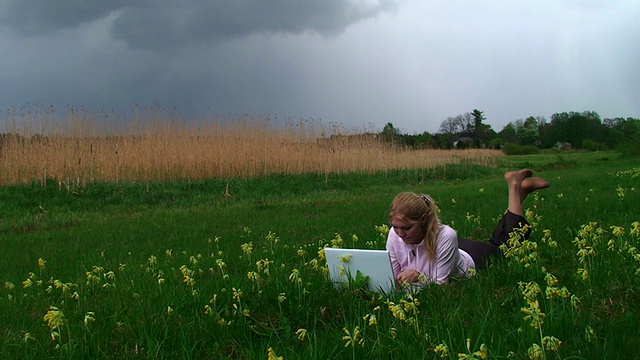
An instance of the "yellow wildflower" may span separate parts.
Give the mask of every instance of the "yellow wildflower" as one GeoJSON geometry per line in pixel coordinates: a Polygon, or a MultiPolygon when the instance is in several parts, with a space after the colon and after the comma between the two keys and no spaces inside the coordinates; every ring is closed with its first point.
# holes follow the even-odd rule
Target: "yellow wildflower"
{"type": "Polygon", "coordinates": [[[231,289],[233,293],[232,298],[234,302],[240,302],[240,298],[241,299],[243,293],[241,289],[236,289],[235,287],[231,289]]]}
{"type": "Polygon", "coordinates": [[[307,330],[303,328],[299,328],[295,333],[298,337],[298,340],[303,341],[304,341],[307,336],[307,330]]]}
{"type": "Polygon", "coordinates": [[[346,327],[343,330],[345,334],[342,338],[343,341],[346,341],[344,347],[355,347],[356,344],[363,346],[364,346],[364,339],[361,334],[360,328],[359,326],[355,326],[355,327],[351,333],[346,327]]]}
{"type": "Polygon", "coordinates": [[[283,360],[283,357],[281,356],[277,356],[277,355],[273,349],[273,348],[269,347],[267,351],[268,359],[269,360],[283,360]]]}
{"type": "Polygon", "coordinates": [[[39,258],[38,261],[38,265],[41,270],[44,270],[46,267],[46,261],[41,258],[39,258]]]}
{"type": "Polygon", "coordinates": [[[247,256],[251,254],[253,250],[253,244],[252,242],[248,242],[241,245],[241,248],[245,255],[247,255],[247,256]]]}
{"type": "Polygon", "coordinates": [[[300,274],[298,269],[292,269],[292,271],[288,278],[290,282],[294,282],[301,283],[302,281],[301,277],[300,279],[300,274]]]}
{"type": "Polygon", "coordinates": [[[611,226],[612,234],[617,237],[619,237],[624,236],[625,230],[623,227],[617,226],[611,226]]]}
{"type": "Polygon", "coordinates": [[[630,235],[633,237],[637,237],[636,238],[640,236],[640,221],[636,221],[631,224],[632,228],[630,231],[630,235]]]}
{"type": "Polygon", "coordinates": [[[544,353],[542,349],[539,345],[534,343],[528,350],[528,355],[531,360],[538,360],[543,359],[545,358],[544,353]]]}
{"type": "Polygon", "coordinates": [[[88,312],[85,314],[84,321],[84,325],[87,326],[91,323],[95,321],[95,313],[93,312],[88,312]]]}
{"type": "Polygon", "coordinates": [[[558,351],[562,343],[560,340],[552,336],[546,336],[542,338],[542,344],[545,350],[554,351],[558,351]]]}
{"type": "Polygon", "coordinates": [[[153,255],[151,255],[148,259],[148,264],[151,268],[155,268],[155,267],[157,264],[157,257],[153,255]]]}
{"type": "Polygon", "coordinates": [[[29,341],[34,340],[36,339],[28,332],[26,332],[23,337],[23,342],[26,343],[29,341]]]}
{"type": "Polygon", "coordinates": [[[367,314],[369,315],[368,324],[369,326],[373,326],[377,325],[377,318],[375,314],[367,314]]]}
{"type": "Polygon", "coordinates": [[[434,352],[440,356],[441,358],[445,358],[449,357],[448,351],[449,351],[447,344],[441,343],[434,348],[434,352]]]}
{"type": "Polygon", "coordinates": [[[43,319],[47,324],[51,330],[55,329],[65,324],[65,318],[63,313],[58,308],[54,306],[50,306],[48,310],[43,319]]]}
{"type": "Polygon", "coordinates": [[[390,310],[394,317],[398,319],[399,320],[404,321],[406,318],[406,314],[401,305],[397,305],[393,302],[389,302],[388,305],[389,310],[390,310]]]}
{"type": "Polygon", "coordinates": [[[538,301],[529,301],[529,308],[521,308],[521,311],[527,315],[524,318],[525,321],[530,321],[530,324],[533,328],[538,329],[541,327],[544,321],[545,314],[540,310],[538,301]]]}
{"type": "Polygon", "coordinates": [[[284,303],[282,302],[286,301],[286,294],[284,293],[280,293],[277,298],[277,299],[279,303],[284,303]]]}

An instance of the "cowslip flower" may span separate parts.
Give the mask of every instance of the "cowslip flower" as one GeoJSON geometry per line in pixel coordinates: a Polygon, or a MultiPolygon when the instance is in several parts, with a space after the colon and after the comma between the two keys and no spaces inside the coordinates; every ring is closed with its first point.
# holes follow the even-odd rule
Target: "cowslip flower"
{"type": "Polygon", "coordinates": [[[364,346],[364,338],[362,338],[362,335],[359,326],[355,326],[355,327],[351,333],[346,327],[343,330],[345,334],[342,338],[343,341],[346,341],[344,347],[349,347],[349,346],[353,347],[357,344],[361,346],[364,346]]]}
{"type": "Polygon", "coordinates": [[[624,236],[625,232],[625,230],[623,227],[617,226],[610,226],[611,231],[612,229],[612,234],[617,237],[619,237],[624,236]]]}
{"type": "Polygon", "coordinates": [[[249,271],[247,274],[247,278],[252,281],[258,281],[260,278],[260,274],[254,271],[249,271]]]}
{"type": "Polygon", "coordinates": [[[521,311],[527,315],[523,317],[525,321],[530,321],[530,326],[535,329],[539,329],[543,325],[544,321],[545,314],[540,310],[538,301],[529,302],[529,308],[521,308],[521,311]]]}
{"type": "Polygon", "coordinates": [[[154,268],[157,264],[157,257],[153,255],[151,255],[148,259],[148,263],[149,267],[154,268]]]}
{"type": "Polygon", "coordinates": [[[546,336],[542,338],[542,344],[545,350],[552,351],[558,351],[562,343],[560,340],[552,336],[546,336]]]}
{"type": "Polygon", "coordinates": [[[233,292],[232,298],[234,302],[240,302],[241,296],[242,298],[243,293],[241,289],[236,289],[235,287],[233,288],[232,289],[232,294],[233,292]]]}
{"type": "Polygon", "coordinates": [[[330,241],[332,245],[332,247],[336,248],[340,248],[343,246],[344,242],[344,241],[339,233],[335,233],[335,238],[331,240],[330,241]]]}
{"type": "Polygon", "coordinates": [[[403,309],[402,305],[398,305],[393,302],[389,302],[388,305],[389,310],[390,310],[394,317],[398,319],[399,320],[404,321],[406,318],[406,314],[404,310],[403,309]]]}
{"type": "Polygon", "coordinates": [[[253,244],[252,242],[248,242],[241,245],[241,248],[245,255],[247,255],[247,256],[251,254],[253,250],[253,244]]]}
{"type": "Polygon", "coordinates": [[[26,332],[23,337],[23,342],[26,343],[32,340],[36,340],[35,339],[29,332],[26,332]]]}
{"type": "Polygon", "coordinates": [[[545,359],[544,355],[545,355],[542,349],[539,345],[534,343],[527,351],[528,355],[531,360],[536,360],[545,359]]]}
{"type": "Polygon", "coordinates": [[[374,326],[377,325],[377,318],[375,314],[368,314],[363,317],[364,322],[365,321],[368,321],[368,325],[370,326],[374,326]]]}
{"type": "Polygon", "coordinates": [[[300,275],[299,270],[294,268],[288,278],[290,282],[299,283],[303,282],[302,281],[302,279],[300,277],[300,275]]]}
{"type": "Polygon", "coordinates": [[[306,339],[307,335],[307,330],[303,328],[299,328],[295,333],[297,336],[298,340],[303,341],[306,339]]]}
{"type": "Polygon", "coordinates": [[[449,350],[447,345],[443,343],[441,343],[434,348],[434,352],[442,358],[446,358],[449,357],[449,350]]]}
{"type": "Polygon", "coordinates": [[[88,312],[85,314],[84,321],[84,325],[87,326],[91,323],[95,321],[95,313],[93,312],[88,312]]]}
{"type": "Polygon", "coordinates": [[[47,312],[44,316],[43,319],[47,324],[51,330],[53,330],[65,324],[65,317],[63,313],[58,308],[54,306],[50,306],[47,312]]]}
{"type": "Polygon", "coordinates": [[[277,299],[279,303],[284,303],[282,302],[286,301],[286,294],[284,293],[279,293],[278,297],[277,298],[277,299]]]}
{"type": "Polygon", "coordinates": [[[273,349],[274,348],[269,347],[267,351],[268,360],[283,360],[283,357],[281,356],[277,356],[277,355],[273,349]]]}
{"type": "Polygon", "coordinates": [[[640,221],[636,221],[631,224],[632,228],[630,231],[630,235],[633,237],[637,237],[636,238],[640,236],[640,221]]]}

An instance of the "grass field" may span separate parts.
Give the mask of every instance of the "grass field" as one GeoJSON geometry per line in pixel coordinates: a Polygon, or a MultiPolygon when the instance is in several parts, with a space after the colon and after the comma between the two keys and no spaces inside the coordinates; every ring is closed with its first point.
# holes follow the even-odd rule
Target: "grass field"
{"type": "Polygon", "coordinates": [[[439,358],[627,359],[640,358],[637,351],[640,293],[640,208],[638,160],[607,152],[504,157],[482,166],[467,160],[453,165],[339,173],[281,174],[211,180],[92,182],[65,187],[54,181],[0,187],[0,250],[4,257],[0,265],[0,358],[143,359],[300,359],[359,358],[396,359],[439,358]],[[531,242],[522,243],[511,257],[468,280],[428,287],[418,294],[382,298],[357,289],[337,290],[326,280],[326,267],[319,250],[325,246],[384,248],[387,206],[398,191],[429,192],[438,202],[441,220],[455,228],[460,237],[486,239],[506,205],[506,187],[502,179],[503,171],[528,166],[551,182],[551,187],[527,199],[525,206],[534,229],[531,242]]]}

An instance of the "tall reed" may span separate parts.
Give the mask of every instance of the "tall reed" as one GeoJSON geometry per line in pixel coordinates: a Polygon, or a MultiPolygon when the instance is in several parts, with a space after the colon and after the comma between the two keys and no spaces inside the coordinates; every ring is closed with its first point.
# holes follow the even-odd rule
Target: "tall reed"
{"type": "Polygon", "coordinates": [[[36,110],[11,110],[4,113],[5,130],[0,136],[0,185],[15,184],[49,180],[80,185],[98,181],[159,181],[213,178],[252,177],[270,174],[373,172],[383,170],[421,167],[426,168],[465,160],[485,164],[501,152],[490,150],[410,150],[397,148],[381,140],[375,131],[363,129],[348,129],[335,124],[326,125],[314,120],[284,120],[262,115],[196,118],[185,119],[173,112],[155,109],[141,110],[135,108],[126,116],[104,111],[98,112],[69,108],[61,118],[54,108],[36,108],[36,110]]]}

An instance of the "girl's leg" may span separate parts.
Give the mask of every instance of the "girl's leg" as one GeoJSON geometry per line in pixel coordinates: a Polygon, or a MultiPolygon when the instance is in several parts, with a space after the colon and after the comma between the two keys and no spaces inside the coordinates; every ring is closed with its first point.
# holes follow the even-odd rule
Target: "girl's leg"
{"type": "MultiPolygon", "coordinates": [[[[495,246],[499,246],[507,241],[511,232],[528,224],[523,214],[522,203],[527,196],[532,192],[549,186],[549,183],[540,177],[530,178],[533,173],[531,169],[523,169],[518,171],[507,172],[504,176],[508,186],[508,208],[495,229],[490,241],[495,246]]],[[[525,238],[528,238],[530,231],[525,232],[525,238]]]]}
{"type": "MultiPolygon", "coordinates": [[[[532,192],[549,186],[548,182],[541,178],[530,178],[533,173],[530,169],[525,169],[506,173],[504,177],[508,185],[508,206],[507,210],[498,223],[489,242],[483,242],[463,239],[459,239],[459,248],[467,252],[473,259],[477,269],[481,269],[487,267],[491,262],[491,258],[502,254],[499,246],[507,241],[511,232],[528,224],[522,209],[522,203],[527,196],[532,192]]],[[[525,238],[528,238],[530,231],[525,232],[525,238]]]]}
{"type": "Polygon", "coordinates": [[[488,242],[484,241],[471,240],[465,239],[458,239],[458,245],[459,249],[463,250],[469,254],[473,260],[475,265],[475,269],[481,269],[485,268],[490,265],[492,257],[501,255],[501,250],[497,247],[488,242]]]}

